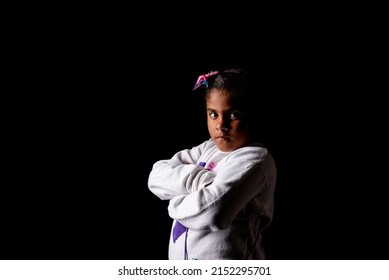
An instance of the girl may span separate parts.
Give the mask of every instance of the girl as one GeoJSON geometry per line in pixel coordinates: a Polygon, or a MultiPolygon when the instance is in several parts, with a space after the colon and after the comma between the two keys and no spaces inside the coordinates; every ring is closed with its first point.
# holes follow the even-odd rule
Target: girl
{"type": "Polygon", "coordinates": [[[222,71],[215,71],[199,76],[194,90],[204,89],[207,118],[207,125],[210,138],[197,146],[177,152],[171,159],[160,160],[154,163],[148,179],[149,190],[162,200],[169,200],[168,213],[173,220],[169,246],[169,259],[174,260],[184,259],[219,260],[265,259],[265,253],[261,244],[261,233],[271,222],[273,217],[274,193],[276,182],[276,165],[269,151],[258,142],[260,118],[258,80],[248,69],[230,69],[222,71]]]}

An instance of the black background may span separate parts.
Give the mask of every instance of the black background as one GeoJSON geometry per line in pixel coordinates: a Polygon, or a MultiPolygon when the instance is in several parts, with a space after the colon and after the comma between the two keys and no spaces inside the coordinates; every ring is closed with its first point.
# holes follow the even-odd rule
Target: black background
{"type": "Polygon", "coordinates": [[[265,141],[275,158],[279,174],[276,192],[274,221],[264,234],[264,244],[268,259],[387,259],[388,241],[386,191],[387,183],[382,178],[386,171],[384,139],[386,109],[377,82],[383,78],[378,72],[372,74],[371,53],[364,51],[354,33],[339,31],[330,35],[321,27],[314,32],[305,25],[263,25],[256,30],[254,21],[246,22],[253,28],[247,33],[232,25],[172,32],[178,23],[173,22],[160,28],[138,30],[123,19],[115,24],[85,25],[70,28],[64,26],[51,33],[46,28],[42,33],[26,30],[24,40],[29,45],[15,44],[15,61],[9,68],[9,85],[4,105],[4,159],[1,202],[2,218],[2,240],[0,259],[166,259],[171,221],[167,213],[167,202],[158,200],[147,188],[148,173],[156,160],[170,158],[176,151],[196,145],[208,138],[201,100],[192,90],[198,75],[230,66],[245,64],[260,68],[263,73],[264,90],[270,95],[266,109],[268,113],[265,141]]]}

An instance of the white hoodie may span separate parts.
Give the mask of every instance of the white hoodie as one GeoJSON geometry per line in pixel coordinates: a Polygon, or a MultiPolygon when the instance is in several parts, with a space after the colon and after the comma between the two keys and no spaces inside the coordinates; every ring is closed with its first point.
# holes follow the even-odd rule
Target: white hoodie
{"type": "Polygon", "coordinates": [[[177,152],[171,159],[157,161],[153,166],[149,175],[148,186],[151,192],[163,200],[169,200],[168,211],[169,215],[173,220],[169,248],[169,259],[208,259],[212,260],[245,259],[265,259],[264,251],[261,245],[261,233],[271,222],[273,217],[274,195],[276,180],[276,165],[268,150],[256,144],[240,148],[231,152],[221,152],[211,138],[210,139],[197,146],[177,152]]]}

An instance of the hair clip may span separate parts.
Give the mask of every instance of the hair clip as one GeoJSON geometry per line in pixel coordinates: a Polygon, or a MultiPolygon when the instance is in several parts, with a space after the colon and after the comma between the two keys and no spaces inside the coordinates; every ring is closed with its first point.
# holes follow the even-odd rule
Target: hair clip
{"type": "Polygon", "coordinates": [[[196,84],[194,86],[193,90],[195,90],[202,85],[206,85],[204,86],[208,87],[208,81],[207,81],[209,77],[213,76],[219,73],[218,71],[212,71],[207,74],[200,75],[197,80],[196,84]]]}

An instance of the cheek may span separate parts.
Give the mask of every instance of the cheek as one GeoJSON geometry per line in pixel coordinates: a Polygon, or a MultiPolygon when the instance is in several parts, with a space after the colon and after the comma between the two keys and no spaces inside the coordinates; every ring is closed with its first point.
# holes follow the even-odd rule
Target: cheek
{"type": "Polygon", "coordinates": [[[250,133],[251,129],[251,126],[249,124],[240,122],[242,123],[236,123],[236,124],[232,129],[236,135],[239,135],[239,137],[244,138],[249,138],[250,133]]]}
{"type": "Polygon", "coordinates": [[[243,124],[240,125],[235,128],[235,131],[240,134],[245,135],[245,136],[250,133],[251,129],[249,125],[243,124]]]}
{"type": "Polygon", "coordinates": [[[207,125],[208,131],[211,136],[216,133],[216,126],[215,122],[209,121],[208,120],[207,125]]]}
{"type": "Polygon", "coordinates": [[[236,123],[236,130],[241,131],[250,130],[251,126],[252,125],[248,122],[244,120],[242,120],[236,123]]]}
{"type": "Polygon", "coordinates": [[[214,126],[214,124],[212,122],[208,121],[207,124],[208,129],[212,129],[214,126]]]}

